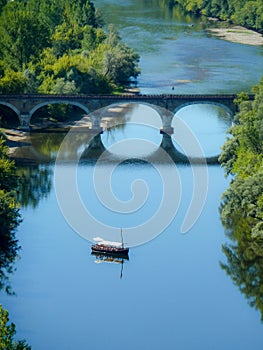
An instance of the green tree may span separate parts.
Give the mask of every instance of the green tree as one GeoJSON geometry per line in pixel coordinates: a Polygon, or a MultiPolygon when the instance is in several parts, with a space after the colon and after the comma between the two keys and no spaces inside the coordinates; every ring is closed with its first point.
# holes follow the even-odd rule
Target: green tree
{"type": "Polygon", "coordinates": [[[0,0],[0,12],[1,14],[2,10],[7,3],[7,0],[0,0]]]}
{"type": "Polygon", "coordinates": [[[104,43],[100,45],[99,49],[102,54],[101,67],[102,72],[103,76],[110,80],[113,84],[120,85],[127,85],[130,78],[136,79],[140,73],[140,70],[138,66],[139,56],[133,49],[129,48],[126,44],[122,43],[121,39],[117,31],[113,26],[109,26],[109,32],[107,38],[104,43]]]}
{"type": "Polygon", "coordinates": [[[56,27],[55,32],[51,37],[52,45],[52,52],[56,57],[60,57],[64,55],[69,53],[73,50],[79,49],[81,48],[81,44],[83,37],[83,28],[79,26],[77,22],[73,21],[66,15],[64,22],[56,27]]]}
{"type": "Polygon", "coordinates": [[[59,0],[23,0],[26,5],[26,6],[31,12],[35,13],[39,20],[46,24],[46,25],[49,29],[50,33],[53,33],[56,27],[56,26],[60,25],[63,21],[63,15],[65,8],[65,7],[68,2],[69,1],[59,0]]]}
{"type": "Polygon", "coordinates": [[[11,290],[8,281],[8,275],[13,272],[13,266],[18,254],[19,247],[15,235],[16,229],[20,222],[20,216],[18,206],[15,200],[15,192],[17,181],[14,163],[9,160],[7,156],[7,147],[4,146],[4,140],[0,138],[0,289],[5,288],[6,292],[10,294],[11,290]]]}
{"type": "Polygon", "coordinates": [[[24,340],[20,341],[18,341],[14,340],[14,339],[16,332],[15,326],[13,323],[9,323],[9,316],[8,311],[3,308],[1,304],[0,305],[0,350],[30,350],[31,348],[24,340]]]}
{"type": "Polygon", "coordinates": [[[29,90],[34,87],[30,84],[30,80],[29,77],[21,72],[17,72],[13,70],[9,69],[8,68],[0,79],[0,93],[4,94],[15,93],[19,93],[34,92],[29,90]]]}
{"type": "Polygon", "coordinates": [[[0,18],[1,51],[1,57],[7,63],[9,67],[15,70],[21,70],[27,67],[30,61],[36,60],[42,49],[47,45],[49,37],[49,29],[45,23],[41,21],[38,15],[32,11],[29,10],[25,7],[23,2],[15,2],[9,2],[4,8],[0,18]]]}
{"type": "Polygon", "coordinates": [[[73,19],[78,25],[83,26],[89,25],[93,27],[94,28],[101,26],[101,24],[99,20],[99,17],[97,17],[96,10],[93,2],[92,2],[88,0],[76,0],[73,4],[72,9],[73,9],[72,13],[73,19]]]}
{"type": "Polygon", "coordinates": [[[222,222],[230,239],[232,240],[233,244],[223,245],[223,251],[227,258],[227,263],[221,263],[222,268],[230,275],[233,281],[247,298],[250,305],[260,310],[263,321],[263,209],[263,96],[263,80],[253,89],[256,98],[252,101],[248,101],[246,95],[242,94],[238,96],[237,101],[239,108],[239,112],[235,118],[235,124],[230,130],[232,137],[228,139],[224,145],[219,159],[225,168],[226,174],[232,174],[233,178],[229,187],[223,195],[220,210],[222,222]]]}
{"type": "Polygon", "coordinates": [[[173,0],[173,4],[179,4],[184,9],[189,12],[193,12],[199,14],[203,14],[207,16],[211,16],[216,17],[223,20],[231,21],[244,26],[263,32],[263,4],[261,0],[194,0],[173,0]]]}
{"type": "Polygon", "coordinates": [[[0,16],[0,33],[1,37],[0,58],[0,93],[30,93],[34,92],[47,93],[108,93],[114,90],[119,90],[129,83],[130,79],[136,79],[139,73],[138,62],[140,56],[122,42],[117,32],[110,29],[108,34],[103,30],[101,19],[93,3],[87,0],[68,1],[57,0],[25,0],[8,2],[3,6],[3,10],[0,16]]]}

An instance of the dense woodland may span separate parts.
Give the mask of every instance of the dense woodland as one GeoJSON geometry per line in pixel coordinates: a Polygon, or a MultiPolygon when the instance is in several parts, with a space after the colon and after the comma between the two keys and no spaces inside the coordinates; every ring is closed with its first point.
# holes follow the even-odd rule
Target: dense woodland
{"type": "Polygon", "coordinates": [[[108,93],[120,90],[139,74],[138,62],[140,57],[122,41],[115,29],[111,26],[106,30],[102,29],[103,25],[101,17],[91,1],[81,0],[22,0],[12,1],[0,0],[0,35],[1,39],[0,52],[0,93],[43,93],[60,94],[67,93],[71,94],[84,93],[108,93]]]}
{"type": "Polygon", "coordinates": [[[230,275],[234,282],[246,296],[251,306],[255,307],[261,311],[261,316],[263,321],[263,180],[263,80],[253,89],[255,93],[255,101],[248,101],[244,93],[240,94],[238,101],[240,110],[235,119],[235,124],[230,130],[231,135],[223,146],[220,161],[224,167],[227,175],[233,176],[230,186],[223,195],[220,211],[223,224],[229,237],[233,243],[223,246],[223,250],[227,258],[227,263],[222,264],[223,269],[230,275]]]}
{"type": "Polygon", "coordinates": [[[263,33],[263,4],[262,0],[170,0],[175,4],[180,4],[186,11],[193,12],[197,14],[218,18],[222,20],[230,21],[258,31],[263,33]]]}

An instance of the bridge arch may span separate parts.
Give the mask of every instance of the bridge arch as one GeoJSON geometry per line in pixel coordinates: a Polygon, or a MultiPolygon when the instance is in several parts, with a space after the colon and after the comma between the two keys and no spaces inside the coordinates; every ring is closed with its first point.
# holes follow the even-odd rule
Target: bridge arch
{"type": "Polygon", "coordinates": [[[191,105],[200,104],[207,104],[216,106],[220,107],[226,111],[232,118],[234,115],[233,111],[225,104],[214,101],[204,100],[199,100],[201,101],[195,100],[197,101],[191,101],[183,103],[176,107],[173,112],[174,114],[174,115],[180,110],[191,105]]]}
{"type": "Polygon", "coordinates": [[[66,99],[62,101],[58,100],[49,100],[39,103],[32,108],[29,112],[29,123],[32,116],[38,109],[48,105],[60,104],[64,104],[76,106],[83,110],[86,114],[90,114],[90,110],[84,105],[79,102],[72,100],[66,100],[66,99]]]}
{"type": "MultiPolygon", "coordinates": [[[[7,107],[10,111],[14,112],[14,115],[12,119],[13,119],[14,126],[11,127],[17,127],[17,125],[15,124],[21,125],[20,113],[18,109],[12,104],[4,101],[1,101],[0,103],[0,107],[1,106],[7,107]]],[[[9,119],[10,119],[10,115],[8,118],[9,119]]],[[[7,118],[3,118],[6,119],[7,119],[7,118]]]]}
{"type": "Polygon", "coordinates": [[[0,101],[0,105],[2,105],[8,107],[15,112],[18,118],[19,118],[20,112],[13,104],[3,101],[0,101]]]}
{"type": "Polygon", "coordinates": [[[130,104],[136,105],[137,104],[145,105],[151,108],[157,112],[161,119],[161,114],[160,107],[154,104],[148,103],[150,102],[140,101],[129,100],[125,101],[122,100],[118,101],[114,101],[114,103],[110,103],[110,104],[100,109],[101,110],[101,114],[105,113],[108,109],[112,107],[116,107],[121,105],[130,104]]]}
{"type": "MultiPolygon", "coordinates": [[[[133,99],[125,101],[124,103],[124,101],[120,99],[119,101],[115,101],[106,106],[99,109],[99,114],[98,118],[100,118],[100,122],[107,114],[109,109],[127,104],[134,105],[143,105],[148,107],[155,111],[159,117],[160,124],[160,128],[164,129],[168,124],[168,127],[171,127],[171,123],[173,118],[173,113],[166,109],[155,104],[144,101],[134,101],[133,99]]],[[[140,124],[146,124],[148,123],[144,121],[140,124]]],[[[150,124],[149,122],[149,126],[154,126],[150,124]]]]}

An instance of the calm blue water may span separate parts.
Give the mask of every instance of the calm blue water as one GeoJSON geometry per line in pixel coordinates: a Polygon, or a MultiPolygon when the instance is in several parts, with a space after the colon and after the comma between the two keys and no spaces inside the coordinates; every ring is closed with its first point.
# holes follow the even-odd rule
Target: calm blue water
{"type": "MultiPolygon", "coordinates": [[[[63,175],[58,181],[65,184],[63,199],[68,202],[74,218],[80,223],[84,219],[75,205],[70,191],[72,186],[67,186],[68,175],[75,171],[80,198],[95,219],[118,232],[114,239],[118,239],[119,226],[123,227],[127,239],[128,229],[152,220],[153,214],[163,206],[173,209],[177,193],[181,192],[178,208],[171,223],[151,241],[151,235],[156,231],[156,225],[144,234],[150,241],[130,249],[129,260],[122,264],[115,262],[105,262],[91,255],[91,243],[76,232],[68,223],[69,218],[62,215],[55,190],[59,187],[53,180],[54,164],[44,165],[51,175],[44,181],[51,181],[51,191],[41,198],[35,209],[29,206],[22,208],[23,223],[19,227],[17,236],[22,247],[20,260],[16,262],[17,270],[11,278],[11,283],[16,295],[9,297],[1,293],[2,304],[9,310],[11,320],[17,324],[17,338],[26,338],[34,349],[123,349],[158,349],[162,348],[171,349],[261,349],[263,337],[259,313],[248,306],[247,302],[218,263],[227,261],[220,248],[227,240],[220,219],[218,209],[221,195],[229,183],[219,166],[193,166],[156,161],[139,163],[133,160],[115,165],[111,181],[107,180],[113,167],[110,159],[100,165],[84,159],[75,170],[72,161],[56,165],[63,175]],[[104,180],[99,183],[106,200],[106,189],[110,185],[114,194],[119,200],[126,201],[132,198],[131,185],[134,180],[141,179],[147,183],[148,195],[144,204],[132,213],[113,212],[98,200],[93,178],[94,170],[103,168],[104,180]],[[207,194],[204,207],[190,231],[182,235],[182,226],[194,192],[194,179],[192,174],[198,170],[203,174],[208,173],[207,194]],[[163,204],[163,185],[157,169],[169,174],[178,173],[180,182],[174,176],[168,190],[176,196],[163,204]]],[[[138,106],[129,116],[129,123],[122,128],[110,130],[101,136],[105,146],[112,147],[113,140],[122,141],[140,134],[140,139],[147,139],[155,144],[148,154],[160,147],[160,136],[158,130],[134,123],[138,117],[150,119],[158,126],[160,121],[156,117],[156,113],[148,107],[138,106]]],[[[229,122],[219,117],[215,106],[210,122],[215,134],[225,133],[229,122]]],[[[112,160],[127,158],[127,150],[136,158],[147,157],[144,149],[126,149],[125,145],[117,148],[112,160]]],[[[91,237],[108,234],[109,228],[103,232],[95,231],[89,221],[84,221],[84,235],[91,237]]],[[[206,142],[205,131],[192,121],[192,127],[200,141],[206,142]]],[[[195,191],[199,191],[205,180],[198,178],[195,191]]],[[[211,148],[216,149],[221,141],[215,138],[211,148]]],[[[192,106],[194,116],[200,107],[192,106]]],[[[191,125],[187,112],[183,117],[191,125]]]]}
{"type": "Polygon", "coordinates": [[[113,23],[119,31],[123,39],[140,54],[141,58],[140,62],[141,74],[138,81],[138,85],[142,93],[176,93],[180,94],[187,93],[236,93],[243,90],[250,91],[251,87],[260,81],[263,70],[263,48],[259,46],[253,46],[230,42],[213,37],[206,31],[207,26],[211,26],[204,18],[198,19],[190,15],[185,15],[178,7],[170,11],[167,5],[168,1],[150,0],[138,0],[121,2],[116,0],[94,0],[96,7],[100,8],[106,23],[113,23]]]}
{"type": "MultiPolygon", "coordinates": [[[[101,134],[101,149],[90,149],[92,135],[76,135],[61,152],[67,161],[54,165],[62,135],[32,135],[33,155],[52,160],[50,164],[42,164],[40,168],[25,168],[31,174],[25,182],[26,193],[32,196],[31,201],[25,196],[21,210],[23,221],[18,230],[17,237],[22,247],[16,273],[9,278],[16,296],[0,295],[3,306],[9,310],[10,318],[16,325],[18,339],[25,338],[34,350],[83,350],[126,349],[241,350],[262,350],[263,335],[259,312],[250,307],[247,301],[219,265],[227,260],[220,247],[228,241],[221,223],[218,209],[222,192],[227,188],[230,179],[226,179],[222,168],[217,165],[209,166],[174,163],[159,149],[163,140],[160,132],[161,120],[154,110],[144,105],[138,105],[116,112],[114,126],[101,134]],[[123,227],[125,239],[137,246],[130,248],[129,260],[121,264],[116,261],[106,262],[91,255],[91,242],[83,238],[107,235],[119,241],[119,227],[123,227]],[[181,233],[195,193],[192,216],[193,224],[187,233],[181,233]],[[87,157],[101,154],[104,146],[109,153],[99,164],[87,157]],[[72,162],[72,158],[83,154],[80,164],[72,162]],[[94,187],[94,170],[98,179],[98,188],[94,187]],[[153,222],[154,215],[162,210],[163,214],[153,222]],[[140,245],[136,236],[138,232],[142,235],[140,245]],[[62,198],[58,196],[58,189],[62,189],[62,198]],[[68,211],[66,216],[62,214],[61,208],[68,211]],[[97,220],[97,224],[91,221],[90,216],[97,220]],[[74,224],[81,230],[77,234],[74,224]],[[147,222],[147,230],[142,228],[147,222]],[[82,203],[87,210],[83,212],[82,203]],[[54,173],[61,175],[55,178],[54,173]]],[[[94,4],[101,7],[106,19],[114,22],[127,42],[137,49],[141,55],[142,74],[139,80],[139,85],[143,93],[169,92],[173,84],[177,93],[237,92],[257,82],[263,67],[261,48],[229,43],[208,37],[197,19],[174,12],[170,13],[165,7],[160,10],[155,1],[127,1],[122,4],[112,0],[98,0],[94,4]]],[[[174,133],[171,137],[172,145],[182,152],[186,149],[184,142],[178,145],[180,139],[187,140],[188,156],[198,157],[200,147],[206,157],[217,155],[225,139],[230,122],[226,111],[212,105],[192,105],[180,110],[173,120],[174,133]],[[193,131],[188,141],[184,133],[187,128],[193,131]]],[[[24,148],[24,157],[30,153],[24,148]]],[[[104,124],[109,126],[105,117],[104,124]]]]}
{"type": "MultiPolygon", "coordinates": [[[[146,244],[130,250],[130,261],[124,263],[122,280],[120,279],[121,265],[112,263],[95,263],[95,258],[90,255],[90,243],[81,238],[68,226],[57,205],[56,197],[53,189],[46,200],[41,201],[36,209],[24,209],[22,212],[24,219],[19,231],[18,237],[23,248],[12,283],[17,296],[9,298],[2,295],[3,305],[9,309],[11,319],[17,323],[18,337],[25,337],[33,345],[33,349],[121,349],[124,342],[127,349],[159,349],[163,346],[167,349],[261,349],[263,336],[259,313],[249,307],[243,297],[219,266],[219,261],[226,261],[220,247],[226,241],[218,213],[218,203],[222,192],[227,184],[223,176],[223,171],[215,167],[209,167],[209,187],[207,200],[201,216],[190,232],[184,235],[180,233],[180,227],[190,200],[188,191],[192,176],[189,167],[178,166],[183,185],[184,193],[182,203],[174,221],[159,237],[146,244]]],[[[90,181],[86,173],[90,170],[83,166],[80,170],[81,181],[90,181]]],[[[119,188],[124,183],[119,176],[119,188]]]]}

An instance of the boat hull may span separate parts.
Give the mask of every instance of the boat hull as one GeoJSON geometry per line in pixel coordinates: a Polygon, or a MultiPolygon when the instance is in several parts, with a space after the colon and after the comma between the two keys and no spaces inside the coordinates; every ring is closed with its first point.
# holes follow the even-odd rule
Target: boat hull
{"type": "Polygon", "coordinates": [[[92,253],[96,253],[101,254],[112,256],[128,258],[129,248],[125,248],[113,247],[96,244],[91,247],[92,251],[92,253]]]}

